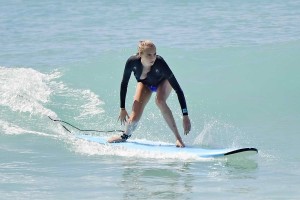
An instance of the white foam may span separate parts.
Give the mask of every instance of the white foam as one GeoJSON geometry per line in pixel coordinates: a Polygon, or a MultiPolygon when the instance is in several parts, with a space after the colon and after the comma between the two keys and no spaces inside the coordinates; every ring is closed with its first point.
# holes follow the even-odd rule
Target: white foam
{"type": "MultiPolygon", "coordinates": [[[[68,107],[73,106],[73,109],[79,110],[78,118],[91,117],[105,112],[101,106],[104,104],[95,93],[88,89],[75,89],[67,87],[63,82],[55,80],[63,76],[60,72],[56,70],[49,74],[45,74],[30,68],[10,68],[0,67],[0,106],[5,106],[9,108],[13,111],[22,112],[27,112],[34,115],[37,114],[44,116],[51,116],[56,117],[55,113],[45,107],[45,103],[49,103],[51,97],[55,95],[58,97],[64,97],[71,101],[71,105],[67,105],[68,107]]],[[[56,102],[58,105],[60,102],[56,102]]]]}
{"type": "Polygon", "coordinates": [[[76,118],[82,118],[88,116],[94,116],[99,114],[104,113],[104,111],[100,106],[104,104],[104,102],[99,99],[98,95],[89,90],[84,90],[80,92],[82,95],[82,96],[86,101],[87,102],[80,106],[81,110],[81,112],[79,116],[76,118]]]}
{"type": "Polygon", "coordinates": [[[100,100],[98,96],[90,90],[86,89],[74,89],[67,86],[67,84],[61,81],[62,73],[57,70],[55,70],[49,73],[42,73],[34,69],[28,68],[14,68],[0,67],[0,124],[0,132],[6,134],[32,134],[45,136],[60,137],[65,134],[60,125],[49,126],[47,123],[46,129],[44,126],[49,120],[47,116],[51,116],[53,118],[58,118],[56,112],[50,109],[49,105],[65,113],[69,113],[70,111],[75,118],[89,118],[105,112],[101,106],[105,103],[100,100]]]}
{"type": "Polygon", "coordinates": [[[29,134],[40,135],[40,136],[53,137],[58,137],[58,136],[45,133],[38,131],[34,131],[25,129],[18,126],[12,123],[0,120],[0,129],[4,134],[11,135],[29,134]]]}
{"type": "Polygon", "coordinates": [[[223,148],[224,147],[238,147],[239,145],[239,136],[241,135],[241,131],[232,125],[213,118],[205,121],[203,129],[195,139],[193,143],[195,145],[201,145],[215,147],[223,148]]]}
{"type": "Polygon", "coordinates": [[[52,93],[52,89],[50,88],[48,83],[52,80],[59,77],[60,73],[56,71],[50,74],[44,74],[37,71],[33,69],[27,68],[8,68],[0,67],[0,91],[1,95],[0,100],[0,106],[4,106],[9,108],[13,111],[24,112],[28,112],[32,114],[50,115],[55,116],[55,113],[48,109],[43,106],[43,104],[49,101],[50,94],[52,93]]]}
{"type": "Polygon", "coordinates": [[[202,131],[201,132],[197,137],[194,142],[194,144],[200,144],[207,145],[211,143],[212,141],[211,132],[214,126],[216,125],[217,121],[215,120],[208,123],[205,123],[202,131]]]}

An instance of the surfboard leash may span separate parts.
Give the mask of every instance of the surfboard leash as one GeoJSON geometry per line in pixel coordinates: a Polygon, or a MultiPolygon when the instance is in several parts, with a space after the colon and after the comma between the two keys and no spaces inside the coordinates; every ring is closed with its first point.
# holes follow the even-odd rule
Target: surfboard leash
{"type": "Polygon", "coordinates": [[[123,132],[124,134],[124,130],[102,130],[86,129],[81,129],[75,126],[68,122],[62,120],[54,119],[49,116],[48,117],[49,119],[55,122],[60,122],[64,129],[69,132],[71,133],[71,131],[64,125],[62,123],[66,124],[78,130],[78,131],[87,132],[96,132],[103,133],[118,132],[123,132]]]}

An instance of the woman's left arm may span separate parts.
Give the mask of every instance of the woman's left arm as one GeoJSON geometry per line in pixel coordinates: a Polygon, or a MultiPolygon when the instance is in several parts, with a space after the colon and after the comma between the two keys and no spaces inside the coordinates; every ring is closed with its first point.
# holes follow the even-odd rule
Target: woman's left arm
{"type": "Polygon", "coordinates": [[[187,134],[189,133],[191,129],[191,125],[190,120],[188,115],[188,111],[184,94],[177,80],[169,67],[166,62],[162,59],[164,66],[165,75],[170,84],[175,91],[178,97],[179,102],[181,107],[181,109],[183,116],[183,123],[184,133],[187,134]]]}

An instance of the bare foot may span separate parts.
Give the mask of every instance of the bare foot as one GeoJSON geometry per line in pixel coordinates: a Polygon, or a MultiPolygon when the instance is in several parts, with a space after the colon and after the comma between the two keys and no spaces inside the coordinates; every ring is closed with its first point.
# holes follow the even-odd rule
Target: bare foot
{"type": "Polygon", "coordinates": [[[109,143],[117,143],[124,142],[127,140],[125,139],[124,139],[120,136],[114,136],[109,139],[108,140],[109,143]]]}
{"type": "Polygon", "coordinates": [[[182,141],[178,140],[176,142],[176,147],[184,148],[185,146],[185,145],[182,141]]]}

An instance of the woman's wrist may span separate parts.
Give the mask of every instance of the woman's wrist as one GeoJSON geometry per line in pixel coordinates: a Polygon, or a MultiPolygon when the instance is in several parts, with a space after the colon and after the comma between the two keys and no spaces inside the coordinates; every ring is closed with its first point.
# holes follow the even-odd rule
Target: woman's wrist
{"type": "Polygon", "coordinates": [[[188,115],[188,111],[187,108],[183,108],[185,109],[182,109],[182,113],[184,117],[185,116],[188,115]]]}
{"type": "Polygon", "coordinates": [[[189,119],[189,116],[187,115],[183,115],[182,119],[185,120],[189,119]]]}

